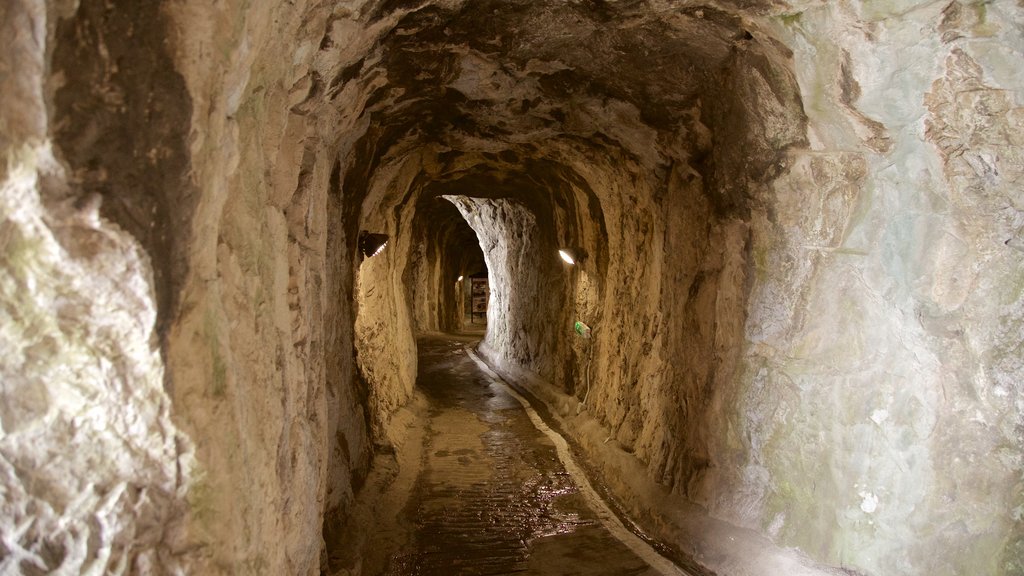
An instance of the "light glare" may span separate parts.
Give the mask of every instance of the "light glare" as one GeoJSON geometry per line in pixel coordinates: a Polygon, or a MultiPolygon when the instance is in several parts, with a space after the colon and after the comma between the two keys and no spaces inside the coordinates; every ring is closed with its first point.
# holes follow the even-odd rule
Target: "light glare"
{"type": "Polygon", "coordinates": [[[560,257],[567,263],[571,265],[575,264],[574,260],[570,254],[564,250],[559,249],[559,253],[560,257]]]}

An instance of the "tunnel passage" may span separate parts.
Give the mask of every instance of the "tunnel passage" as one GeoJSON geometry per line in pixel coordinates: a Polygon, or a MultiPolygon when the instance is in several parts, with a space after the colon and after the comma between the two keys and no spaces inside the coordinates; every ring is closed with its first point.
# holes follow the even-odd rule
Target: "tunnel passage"
{"type": "MultiPolygon", "coordinates": [[[[801,338],[789,337],[817,321],[803,315],[811,285],[827,295],[829,279],[816,273],[860,224],[868,158],[847,145],[857,141],[873,153],[887,153],[890,135],[847,105],[852,131],[808,131],[808,112],[820,118],[818,95],[806,110],[789,48],[776,38],[778,31],[714,6],[685,6],[659,11],[644,3],[583,2],[551,4],[482,2],[449,6],[383,7],[373,17],[387,29],[364,56],[344,68],[338,88],[366,106],[357,111],[366,128],[346,158],[359,177],[345,187],[366,190],[363,225],[383,226],[404,239],[424,198],[449,197],[476,232],[495,285],[493,315],[481,350],[496,367],[548,382],[585,427],[597,422],[603,440],[637,460],[644,475],[676,498],[701,505],[713,516],[798,546],[826,563],[846,564],[847,538],[858,539],[876,492],[848,485],[931,476],[931,468],[910,449],[894,457],[831,449],[828,441],[835,421],[850,421],[847,403],[870,405],[874,388],[848,389],[825,368],[811,376],[801,360],[829,328],[820,325],[801,338]],[[576,248],[588,257],[569,269],[557,259],[557,249],[576,248]],[[593,328],[589,341],[571,332],[576,320],[593,328]],[[865,471],[865,459],[890,462],[879,471],[865,471]],[[834,524],[825,519],[850,506],[855,510],[834,524]]],[[[886,384],[884,393],[910,415],[920,405],[935,406],[931,391],[908,395],[886,384]]],[[[843,67],[836,99],[855,102],[862,87],[843,67]]],[[[876,558],[905,553],[876,541],[859,550],[876,558]]],[[[922,426],[905,421],[901,429],[924,443],[932,442],[922,426]]],[[[656,524],[663,511],[638,505],[638,519],[656,524]]],[[[623,493],[644,492],[628,479],[608,480],[623,493]]],[[[899,540],[900,522],[894,510],[888,530],[899,540]]],[[[838,340],[819,361],[844,354],[838,340]]],[[[853,422],[843,443],[861,443],[853,422]]],[[[885,368],[856,364],[865,375],[885,368]]],[[[905,327],[889,324],[893,342],[905,327]]],[[[919,551],[929,549],[928,538],[916,540],[919,551]]],[[[893,359],[894,364],[917,365],[911,358],[893,359]]],[[[413,248],[410,242],[399,242],[396,253],[413,248]]],[[[399,255],[392,275],[406,266],[399,255]]],[[[402,392],[412,391],[411,370],[402,392]]]]}
{"type": "Polygon", "coordinates": [[[503,276],[482,353],[493,367],[531,387],[633,518],[691,557],[724,574],[748,558],[789,558],[791,565],[757,566],[756,572],[1017,576],[1024,556],[1024,416],[1020,328],[1024,323],[1021,180],[1023,6],[1014,0],[925,2],[690,0],[235,2],[11,1],[0,4],[0,81],[1,335],[0,480],[5,496],[0,571],[116,570],[311,575],[361,538],[353,523],[376,477],[394,472],[417,399],[416,331],[458,326],[454,279],[486,260],[503,276]],[[389,237],[385,251],[366,259],[358,253],[362,231],[389,237]],[[567,247],[586,255],[570,268],[556,258],[567,247]],[[576,320],[593,327],[590,340],[571,332],[576,320]]]}
{"type": "MultiPolygon", "coordinates": [[[[368,189],[361,227],[386,230],[397,240],[387,263],[391,290],[381,298],[406,299],[397,279],[416,280],[407,270],[420,208],[439,195],[452,200],[476,232],[496,286],[485,345],[499,364],[525,368],[570,394],[589,387],[588,409],[662,481],[696,500],[706,500],[713,451],[724,448],[724,439],[710,439],[707,408],[723,390],[716,385],[734,378],[746,311],[752,198],[781,169],[786,147],[803,144],[805,119],[784,50],[764,36],[759,42],[738,19],[718,10],[679,10],[663,17],[623,5],[587,4],[544,5],[481,3],[450,10],[433,6],[398,13],[394,29],[380,38],[371,56],[350,67],[345,85],[370,90],[362,116],[370,121],[347,162],[364,170],[345,186],[368,189]],[[567,270],[556,255],[563,246],[581,249],[588,258],[567,270]],[[595,328],[593,344],[573,338],[571,328],[577,319],[595,328]],[[587,40],[560,41],[556,30],[570,25],[584,29],[587,40]],[[591,356],[596,380],[584,384],[591,356]],[[634,19],[628,31],[616,22],[634,19]]],[[[413,350],[409,302],[388,310],[390,338],[361,338],[360,359],[378,355],[387,371],[368,360],[361,363],[373,389],[395,396],[382,405],[385,414],[410,393],[415,369],[409,359],[397,371],[382,349],[413,350]]]]}
{"type": "Polygon", "coordinates": [[[747,30],[741,20],[713,8],[653,14],[628,5],[497,3],[483,2],[448,9],[432,6],[380,16],[396,20],[365,58],[349,66],[336,89],[365,104],[359,115],[365,126],[348,154],[345,189],[364,190],[359,229],[388,233],[394,242],[385,253],[360,264],[356,356],[370,392],[373,426],[383,443],[393,414],[413,392],[416,372],[414,330],[435,325],[421,307],[454,308],[450,293],[422,269],[446,269],[442,236],[425,237],[418,222],[445,223],[434,201],[449,199],[477,234],[492,282],[491,311],[482,350],[499,367],[528,371],[583,404],[580,410],[608,429],[608,439],[643,463],[651,476],[674,492],[730,516],[746,514],[739,491],[749,482],[743,470],[724,464],[747,450],[736,445],[721,414],[736,388],[752,272],[751,216],[765,187],[785,168],[786,149],[805,145],[805,117],[785,50],[767,36],[747,30]],[[558,249],[570,247],[587,256],[571,268],[558,259],[558,249]],[[557,31],[569,26],[583,29],[586,40],[562,41],[557,31]],[[593,328],[590,341],[576,336],[571,328],[577,320],[593,328]]]}
{"type": "Polygon", "coordinates": [[[402,280],[409,292],[408,299],[411,305],[417,331],[461,332],[471,320],[471,280],[474,276],[486,278],[488,274],[487,264],[475,233],[452,205],[435,196],[423,201],[428,205],[418,207],[414,227],[411,259],[402,280]]]}

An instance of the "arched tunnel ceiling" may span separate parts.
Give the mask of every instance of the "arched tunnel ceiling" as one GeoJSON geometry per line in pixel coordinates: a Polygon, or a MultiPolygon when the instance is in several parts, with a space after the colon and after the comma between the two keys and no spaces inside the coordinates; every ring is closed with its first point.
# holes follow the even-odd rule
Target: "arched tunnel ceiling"
{"type": "MultiPolygon", "coordinates": [[[[419,182],[431,181],[432,194],[459,193],[494,197],[546,195],[555,180],[580,181],[578,166],[589,158],[613,154],[662,179],[671,165],[682,162],[712,182],[730,209],[742,204],[715,158],[737,162],[751,175],[763,175],[782,148],[803,138],[800,99],[786,70],[787,50],[737,16],[706,5],[648,2],[605,2],[587,1],[546,4],[525,1],[418,4],[384,2],[375,8],[370,19],[381,27],[374,44],[362,52],[338,47],[350,56],[323,69],[310,86],[310,98],[320,95],[327,77],[327,101],[349,107],[354,93],[362,96],[361,118],[366,128],[349,163],[346,190],[365,190],[385,157],[395,158],[419,150],[433,150],[440,164],[419,182]],[[784,117],[770,146],[757,126],[759,115],[784,117]],[[714,146],[743,148],[743,158],[713,153],[714,146]]],[[[341,41],[342,31],[329,27],[321,48],[341,41]]]]}
{"type": "Polygon", "coordinates": [[[611,4],[602,2],[562,3],[550,6],[533,2],[473,2],[452,13],[437,7],[424,8],[405,16],[384,40],[384,62],[390,77],[398,82],[387,89],[402,93],[394,102],[400,105],[422,99],[433,106],[461,112],[453,118],[455,126],[484,136],[507,135],[518,137],[554,124],[569,132],[581,132],[567,120],[573,112],[564,108],[591,98],[620,101],[634,107],[645,124],[662,130],[678,124],[682,113],[692,107],[710,70],[715,70],[728,55],[733,41],[748,38],[735,19],[709,8],[692,8],[661,13],[654,12],[644,3],[611,4]]]}

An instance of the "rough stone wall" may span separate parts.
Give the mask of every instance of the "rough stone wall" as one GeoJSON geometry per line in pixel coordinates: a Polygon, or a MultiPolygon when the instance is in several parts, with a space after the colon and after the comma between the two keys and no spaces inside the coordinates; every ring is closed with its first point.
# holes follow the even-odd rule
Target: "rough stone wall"
{"type": "Polygon", "coordinates": [[[411,250],[409,267],[405,275],[404,282],[408,290],[407,299],[411,306],[414,325],[419,332],[435,331],[439,330],[438,307],[440,303],[440,295],[438,290],[433,289],[440,273],[441,259],[437,253],[439,248],[437,243],[429,241],[422,233],[415,242],[411,250]]]}
{"type": "Polygon", "coordinates": [[[388,421],[392,413],[407,402],[411,396],[417,373],[417,360],[413,318],[404,283],[404,279],[413,243],[413,210],[400,211],[392,210],[392,206],[401,204],[418,169],[417,158],[413,155],[380,167],[361,206],[360,229],[374,233],[387,234],[389,238],[385,249],[378,255],[362,260],[358,267],[357,286],[356,348],[359,371],[367,386],[373,440],[379,444],[387,444],[388,421]]]}
{"type": "Polygon", "coordinates": [[[1020,229],[1020,106],[1022,101],[1020,3],[949,3],[811,7],[775,19],[779,37],[792,48],[810,123],[811,149],[790,154],[784,175],[759,195],[765,208],[752,214],[753,277],[743,374],[722,405],[738,407],[717,443],[722,455],[744,453],[745,466],[711,475],[721,488],[709,503],[713,511],[761,528],[782,544],[799,546],[816,557],[870,574],[1022,574],[1021,399],[1021,259],[1013,246],[1020,229]]]}
{"type": "Polygon", "coordinates": [[[188,3],[168,5],[175,60],[192,97],[191,169],[199,197],[188,235],[190,268],[168,339],[167,358],[176,415],[190,433],[198,437],[196,486],[189,494],[191,534],[196,542],[204,545],[201,571],[309,574],[319,572],[324,517],[343,511],[368,460],[367,432],[358,394],[342,374],[328,373],[328,367],[346,369],[334,357],[351,360],[351,300],[337,298],[347,293],[354,242],[352,236],[330,237],[328,216],[338,217],[339,176],[332,181],[337,151],[334,136],[303,108],[312,68],[325,56],[317,51],[332,9],[312,2],[292,5],[233,3],[219,4],[188,3]]]}
{"type": "Polygon", "coordinates": [[[344,516],[370,460],[366,407],[353,369],[354,233],[329,224],[354,219],[342,183],[339,138],[330,113],[310,114],[313,68],[338,61],[323,35],[335,7],[314,3],[136,4],[19,2],[4,4],[5,71],[3,120],[5,234],[23,248],[5,252],[4,469],[9,486],[5,486],[4,571],[67,571],[318,574],[325,524],[344,516]]]}
{"type": "MultiPolygon", "coordinates": [[[[182,498],[191,485],[191,439],[173,423],[156,330],[159,290],[154,290],[154,259],[143,249],[151,238],[113,221],[119,208],[106,193],[132,179],[121,172],[102,173],[105,164],[88,165],[68,146],[67,134],[81,128],[55,98],[51,56],[66,42],[66,21],[82,22],[73,5],[18,0],[0,6],[0,69],[5,71],[0,80],[0,270],[0,530],[0,572],[5,574],[76,573],[167,573],[188,569],[191,562],[184,545],[182,498]]],[[[96,111],[94,132],[127,104],[145,93],[146,87],[131,91],[121,75],[95,87],[108,89],[106,108],[96,111]]],[[[103,149],[99,156],[130,156],[140,141],[118,141],[129,150],[103,149]]],[[[139,195],[165,193],[164,182],[156,180],[139,195]]],[[[88,92],[80,95],[84,109],[97,103],[88,92]]],[[[122,75],[138,72],[132,61],[124,61],[122,75]]],[[[97,61],[82,62],[83,74],[94,72],[97,61]]],[[[86,13],[95,7],[85,4],[77,9],[86,13]]]]}
{"type": "Polygon", "coordinates": [[[366,380],[373,424],[372,429],[374,440],[382,445],[387,443],[387,425],[390,415],[407,401],[412,393],[417,371],[414,334],[402,279],[404,256],[397,250],[385,250],[382,254],[367,260],[360,267],[358,278],[358,299],[359,311],[356,321],[356,339],[357,359],[361,377],[366,380]]]}
{"type": "Polygon", "coordinates": [[[0,338],[3,342],[0,376],[4,382],[0,415],[0,484],[4,493],[2,522],[5,549],[0,569],[4,574],[63,572],[67,573],[174,570],[189,565],[176,556],[181,552],[180,498],[189,487],[191,441],[171,423],[169,400],[163,388],[164,374],[154,332],[156,309],[149,259],[131,235],[98,215],[97,206],[76,206],[73,200],[57,200],[49,186],[62,188],[65,172],[42,135],[4,150],[7,163],[0,196],[4,244],[0,290],[0,338]]]}
{"type": "Polygon", "coordinates": [[[540,281],[545,271],[537,263],[551,259],[550,251],[544,259],[536,219],[527,207],[513,201],[452,196],[447,198],[453,202],[477,234],[487,264],[490,293],[488,304],[488,328],[483,344],[495,354],[499,361],[526,367],[547,375],[551,374],[550,359],[554,356],[551,343],[540,340],[546,332],[540,323],[557,322],[559,315],[550,314],[551,295],[545,292],[540,281]]]}

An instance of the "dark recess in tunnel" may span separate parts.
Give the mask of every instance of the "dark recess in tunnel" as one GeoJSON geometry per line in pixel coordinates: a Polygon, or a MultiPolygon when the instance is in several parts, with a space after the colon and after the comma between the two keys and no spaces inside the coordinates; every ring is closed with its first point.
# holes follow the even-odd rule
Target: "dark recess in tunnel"
{"type": "Polygon", "coordinates": [[[421,331],[461,332],[465,327],[466,318],[470,311],[467,307],[466,296],[471,277],[480,274],[487,275],[487,269],[477,236],[452,204],[437,196],[423,196],[419,201],[413,226],[413,249],[403,277],[417,327],[421,331]],[[436,276],[430,275],[430,268],[436,264],[437,268],[436,276]],[[423,286],[428,281],[432,286],[423,286]]]}
{"type": "MultiPolygon", "coordinates": [[[[187,236],[198,196],[191,181],[188,143],[192,104],[183,78],[175,69],[166,43],[168,23],[157,2],[83,0],[72,18],[57,21],[53,67],[64,79],[53,100],[53,139],[79,187],[74,193],[76,205],[85,210],[95,209],[133,235],[142,244],[152,262],[157,303],[158,334],[165,338],[187,271],[187,236]],[[96,46],[105,46],[106,56],[98,55],[96,46]]],[[[52,190],[58,198],[66,192],[52,190]]]]}

